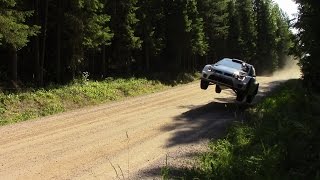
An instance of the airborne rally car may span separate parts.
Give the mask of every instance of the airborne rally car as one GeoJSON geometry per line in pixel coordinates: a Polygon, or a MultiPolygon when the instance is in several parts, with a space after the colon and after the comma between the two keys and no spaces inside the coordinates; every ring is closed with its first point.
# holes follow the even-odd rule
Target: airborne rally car
{"type": "Polygon", "coordinates": [[[243,101],[245,98],[247,103],[251,103],[258,91],[259,85],[256,80],[255,70],[253,66],[240,60],[236,59],[224,58],[216,63],[207,65],[203,68],[202,73],[200,85],[201,89],[206,90],[209,85],[216,85],[215,89],[216,93],[220,93],[222,89],[226,89],[230,88],[237,94],[236,101],[243,101]]]}

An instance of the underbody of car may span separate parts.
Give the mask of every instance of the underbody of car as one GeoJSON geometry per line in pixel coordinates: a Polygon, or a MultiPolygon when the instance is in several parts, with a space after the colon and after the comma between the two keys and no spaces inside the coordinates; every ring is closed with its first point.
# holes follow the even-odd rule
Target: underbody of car
{"type": "Polygon", "coordinates": [[[201,81],[200,85],[201,89],[207,89],[209,85],[216,85],[216,92],[220,94],[221,90],[231,88],[237,95],[237,100],[242,101],[246,98],[247,103],[251,103],[255,95],[257,94],[259,85],[256,80],[255,70],[253,66],[243,61],[238,59],[225,58],[214,64],[209,64],[204,67],[202,71],[201,81]]]}

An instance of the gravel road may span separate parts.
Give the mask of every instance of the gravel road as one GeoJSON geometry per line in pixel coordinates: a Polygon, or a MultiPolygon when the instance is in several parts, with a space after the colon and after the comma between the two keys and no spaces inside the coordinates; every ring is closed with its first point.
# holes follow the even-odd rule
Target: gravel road
{"type": "MultiPolygon", "coordinates": [[[[234,120],[235,114],[240,112],[243,105],[236,103],[233,91],[224,91],[220,94],[214,94],[214,85],[206,91],[199,89],[199,82],[179,86],[162,92],[93,107],[89,107],[53,116],[7,126],[0,127],[0,179],[109,179],[159,179],[160,171],[165,162],[167,156],[169,166],[189,166],[190,161],[198,152],[205,151],[209,140],[223,135],[227,126],[234,120]]],[[[287,76],[267,77],[258,77],[260,84],[260,90],[258,97],[263,96],[273,88],[284,80],[298,77],[287,72],[287,76]]]]}

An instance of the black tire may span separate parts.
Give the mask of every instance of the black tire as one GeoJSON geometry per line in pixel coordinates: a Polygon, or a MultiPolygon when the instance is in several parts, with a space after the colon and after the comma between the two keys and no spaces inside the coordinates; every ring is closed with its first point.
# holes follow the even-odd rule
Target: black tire
{"type": "Polygon", "coordinates": [[[241,92],[238,92],[237,95],[236,100],[240,102],[242,102],[243,101],[245,97],[245,93],[241,92]]]}
{"type": "Polygon", "coordinates": [[[249,103],[251,103],[253,100],[255,96],[253,95],[248,95],[246,98],[246,102],[249,103]]]}
{"type": "Polygon", "coordinates": [[[258,94],[259,88],[259,83],[258,83],[254,94],[256,94],[254,95],[258,94]]]}
{"type": "Polygon", "coordinates": [[[217,93],[221,93],[222,90],[220,86],[218,85],[216,85],[215,92],[217,93]]]}
{"type": "Polygon", "coordinates": [[[257,84],[257,86],[253,94],[251,95],[247,95],[246,102],[248,103],[252,103],[253,100],[258,92],[259,86],[259,84],[257,84]]]}
{"type": "Polygon", "coordinates": [[[209,82],[204,80],[201,80],[200,84],[200,88],[204,90],[206,90],[208,88],[209,84],[209,82]]]}
{"type": "Polygon", "coordinates": [[[238,90],[236,99],[238,102],[242,102],[247,95],[252,82],[251,78],[250,81],[249,81],[247,86],[245,90],[243,91],[239,91],[238,90]]]}

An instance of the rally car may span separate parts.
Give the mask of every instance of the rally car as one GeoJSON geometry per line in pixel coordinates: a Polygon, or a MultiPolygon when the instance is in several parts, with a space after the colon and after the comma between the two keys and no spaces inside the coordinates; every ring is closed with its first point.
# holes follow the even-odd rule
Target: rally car
{"type": "Polygon", "coordinates": [[[257,82],[256,77],[255,68],[251,65],[243,61],[238,59],[224,58],[216,63],[207,65],[203,68],[202,73],[200,85],[201,89],[206,90],[209,85],[216,85],[215,90],[216,93],[220,93],[224,89],[231,89],[237,94],[236,101],[242,101],[246,100],[247,103],[251,103],[258,92],[259,87],[259,83],[257,82]]]}

